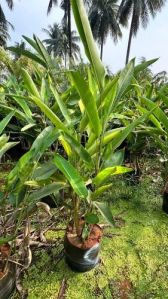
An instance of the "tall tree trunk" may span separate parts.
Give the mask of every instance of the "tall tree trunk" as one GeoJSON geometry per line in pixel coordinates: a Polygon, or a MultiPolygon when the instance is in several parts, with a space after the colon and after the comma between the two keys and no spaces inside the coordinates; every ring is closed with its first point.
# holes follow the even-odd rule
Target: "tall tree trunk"
{"type": "Polygon", "coordinates": [[[101,39],[101,43],[100,56],[101,61],[103,57],[103,51],[104,41],[104,37],[103,35],[101,39]]]}
{"type": "Polygon", "coordinates": [[[127,51],[126,56],[126,60],[125,64],[127,64],[129,60],[131,45],[131,44],[133,33],[133,25],[134,13],[133,11],[132,19],[130,27],[129,37],[128,42],[127,51]]]}
{"type": "Polygon", "coordinates": [[[65,69],[67,65],[67,53],[65,48],[65,69]]]}
{"type": "Polygon", "coordinates": [[[72,56],[72,43],[71,28],[71,0],[67,0],[68,17],[68,32],[69,48],[69,57],[71,60],[72,56]]]}

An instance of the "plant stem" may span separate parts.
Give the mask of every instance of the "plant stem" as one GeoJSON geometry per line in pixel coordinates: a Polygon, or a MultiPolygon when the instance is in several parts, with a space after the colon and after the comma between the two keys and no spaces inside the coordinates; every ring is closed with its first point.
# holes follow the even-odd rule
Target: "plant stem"
{"type": "Polygon", "coordinates": [[[79,237],[79,201],[78,197],[74,194],[73,193],[73,197],[74,213],[74,225],[73,229],[74,233],[76,233],[79,237]]]}

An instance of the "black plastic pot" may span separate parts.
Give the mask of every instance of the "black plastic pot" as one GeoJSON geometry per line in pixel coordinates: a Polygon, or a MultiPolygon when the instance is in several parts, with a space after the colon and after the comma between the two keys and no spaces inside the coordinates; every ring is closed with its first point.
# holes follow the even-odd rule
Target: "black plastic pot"
{"type": "Polygon", "coordinates": [[[165,190],[164,192],[163,195],[163,200],[162,209],[164,212],[168,214],[168,194],[165,190]]]}
{"type": "Polygon", "coordinates": [[[65,258],[67,263],[71,268],[71,269],[76,271],[79,272],[84,272],[88,271],[92,269],[99,263],[99,259],[100,243],[98,242],[95,243],[91,248],[87,249],[80,248],[72,244],[67,237],[67,235],[65,235],[64,242],[65,258]]]}
{"type": "Polygon", "coordinates": [[[15,287],[15,280],[16,272],[16,268],[14,264],[9,262],[7,270],[5,274],[0,280],[0,299],[9,299],[15,287]]]}

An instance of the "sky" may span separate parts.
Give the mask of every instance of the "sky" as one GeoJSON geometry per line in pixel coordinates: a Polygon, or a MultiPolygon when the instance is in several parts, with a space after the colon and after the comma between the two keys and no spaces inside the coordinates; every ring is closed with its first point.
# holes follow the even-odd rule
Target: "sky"
{"type": "MultiPolygon", "coordinates": [[[[55,22],[60,22],[63,15],[63,12],[57,7],[54,8],[48,17],[46,13],[49,0],[14,0],[14,7],[13,11],[10,11],[7,6],[5,0],[0,0],[2,6],[6,16],[7,20],[11,22],[15,27],[15,31],[10,31],[11,39],[8,44],[13,45],[16,41],[20,42],[23,34],[31,38],[34,32],[42,41],[46,36],[42,29],[47,27],[55,22]]],[[[155,58],[159,58],[157,62],[153,65],[152,70],[155,74],[162,71],[168,71],[168,0],[166,4],[154,19],[151,18],[147,28],[145,30],[141,28],[138,32],[137,36],[133,39],[130,56],[131,58],[136,57],[136,62],[138,63],[141,57],[145,57],[147,60],[155,58]]],[[[106,66],[108,66],[113,73],[124,67],[129,31],[130,30],[122,28],[123,36],[121,40],[115,45],[113,41],[109,36],[104,47],[103,62],[106,66]]],[[[84,53],[82,50],[82,55],[84,58],[84,53]]],[[[73,23],[73,27],[75,27],[74,20],[73,23]]]]}

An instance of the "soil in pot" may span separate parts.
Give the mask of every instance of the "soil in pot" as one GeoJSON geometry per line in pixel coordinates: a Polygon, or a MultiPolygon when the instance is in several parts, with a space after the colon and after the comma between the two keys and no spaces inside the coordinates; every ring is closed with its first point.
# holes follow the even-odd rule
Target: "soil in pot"
{"type": "MultiPolygon", "coordinates": [[[[72,225],[70,224],[67,229],[67,230],[64,241],[64,245],[66,261],[70,267],[74,270],[79,272],[83,272],[88,271],[92,269],[98,264],[99,260],[100,242],[102,235],[102,229],[97,225],[90,225],[90,231],[89,235],[86,240],[82,240],[82,238],[77,236],[74,236],[73,231],[72,225]]],[[[80,229],[82,233],[82,230],[84,225],[84,221],[82,219],[80,222],[80,229]]]]}

